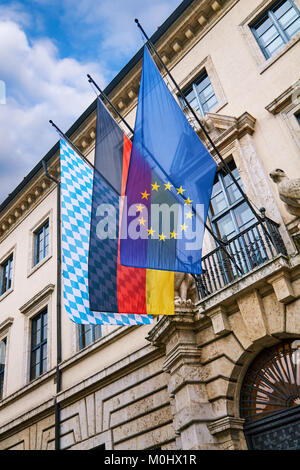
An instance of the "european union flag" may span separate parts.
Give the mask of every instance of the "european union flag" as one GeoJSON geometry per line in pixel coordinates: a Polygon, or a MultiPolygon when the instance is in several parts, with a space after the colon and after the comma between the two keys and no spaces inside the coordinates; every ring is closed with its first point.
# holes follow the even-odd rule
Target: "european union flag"
{"type": "Polygon", "coordinates": [[[146,46],[145,48],[134,135],[126,189],[127,203],[127,213],[123,212],[120,250],[121,264],[125,265],[152,269],[188,272],[196,274],[201,274],[201,260],[204,229],[217,165],[187,120],[183,112],[167,87],[146,46]]]}

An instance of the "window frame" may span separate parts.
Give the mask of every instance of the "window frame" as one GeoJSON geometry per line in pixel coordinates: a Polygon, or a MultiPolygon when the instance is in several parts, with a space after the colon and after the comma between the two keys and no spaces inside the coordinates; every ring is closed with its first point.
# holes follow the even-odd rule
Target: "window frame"
{"type": "MultiPolygon", "coordinates": [[[[204,116],[220,105],[216,92],[213,86],[212,81],[205,67],[193,80],[182,92],[185,97],[193,90],[198,105],[199,107],[199,111],[202,117],[206,117],[204,116]],[[205,110],[204,107],[208,100],[203,104],[200,98],[200,94],[197,88],[207,77],[209,81],[209,85],[210,85],[213,91],[213,95],[208,99],[210,99],[214,96],[216,100],[215,104],[209,110],[205,110]]],[[[179,95],[179,99],[182,109],[186,109],[186,105],[183,99],[179,95]]]]}
{"type": "Polygon", "coordinates": [[[81,324],[79,325],[78,326],[78,342],[79,350],[81,350],[93,344],[99,339],[103,337],[103,334],[102,325],[93,325],[81,324]],[[84,332],[84,328],[88,326],[90,326],[92,333],[92,341],[87,344],[86,343],[86,334],[89,332],[84,332]],[[96,328],[100,328],[100,336],[96,336],[96,328]]]}
{"type": "Polygon", "coordinates": [[[275,9],[280,7],[281,2],[283,4],[286,2],[290,4],[290,7],[295,9],[298,14],[298,18],[300,18],[300,13],[299,9],[295,3],[291,0],[278,0],[274,3],[269,5],[268,9],[263,12],[258,18],[249,25],[251,30],[263,54],[267,60],[272,58],[280,49],[290,41],[299,33],[300,29],[296,32],[293,36],[289,37],[281,25],[274,12],[275,9]],[[279,37],[281,37],[283,44],[279,47],[271,54],[267,51],[260,38],[257,33],[257,27],[268,19],[270,19],[273,26],[275,27],[279,37]]]}
{"type": "Polygon", "coordinates": [[[36,266],[46,258],[49,256],[50,248],[50,224],[49,219],[46,219],[40,227],[33,232],[34,236],[34,257],[33,261],[34,263],[34,267],[36,266]],[[42,233],[43,235],[43,254],[41,258],[40,256],[40,243],[39,238],[42,233]],[[48,230],[48,243],[49,244],[45,245],[45,233],[47,228],[48,230]]]}
{"type": "MultiPolygon", "coordinates": [[[[215,177],[220,184],[222,193],[224,197],[226,204],[226,208],[221,211],[215,215],[212,215],[211,202],[210,203],[208,215],[209,221],[213,231],[216,236],[220,237],[220,233],[218,232],[217,225],[220,220],[227,215],[230,215],[235,230],[235,234],[231,237],[233,238],[244,230],[243,228],[242,231],[238,225],[234,211],[245,203],[242,193],[232,204],[230,201],[228,193],[228,188],[225,183],[224,179],[226,175],[222,174],[222,167],[216,171],[216,177],[215,177]]],[[[233,159],[229,163],[232,171],[236,169],[238,170],[233,159]]],[[[241,178],[239,174],[237,180],[242,184],[241,178]]],[[[253,215],[253,223],[255,223],[255,219],[253,215]]],[[[232,180],[232,184],[236,186],[232,180]]],[[[216,183],[214,181],[214,186],[216,183]]],[[[227,239],[230,240],[230,238],[227,239]]]]}
{"type": "Polygon", "coordinates": [[[0,279],[0,298],[5,294],[11,290],[13,286],[13,270],[14,256],[14,252],[11,252],[1,263],[0,268],[1,266],[0,279]],[[5,264],[6,266],[9,262],[9,277],[7,277],[5,290],[3,290],[4,274],[5,268],[6,270],[5,264]],[[11,282],[9,286],[7,286],[7,282],[11,282]]]}
{"type": "MultiPolygon", "coordinates": [[[[32,381],[36,379],[46,372],[48,368],[48,314],[48,310],[47,306],[37,314],[32,317],[31,320],[30,351],[29,376],[29,380],[32,381]],[[33,322],[38,320],[39,316],[41,319],[41,339],[39,343],[33,346],[33,339],[34,333],[33,322]],[[38,375],[33,376],[33,353],[39,349],[40,350],[39,373],[38,375]],[[43,332],[45,324],[44,322],[45,314],[47,318],[47,325],[46,332],[47,330],[46,338],[44,338],[44,334],[43,332]],[[46,370],[42,371],[42,367],[44,359],[46,359],[46,370]],[[46,345],[46,357],[43,356],[43,346],[46,345]]],[[[35,369],[36,364],[34,364],[35,369]]]]}
{"type": "Polygon", "coordinates": [[[6,367],[7,353],[8,339],[6,335],[5,337],[1,338],[0,339],[0,343],[3,342],[5,342],[5,359],[4,363],[1,363],[0,361],[0,400],[2,400],[4,395],[4,390],[6,374],[6,367]]]}

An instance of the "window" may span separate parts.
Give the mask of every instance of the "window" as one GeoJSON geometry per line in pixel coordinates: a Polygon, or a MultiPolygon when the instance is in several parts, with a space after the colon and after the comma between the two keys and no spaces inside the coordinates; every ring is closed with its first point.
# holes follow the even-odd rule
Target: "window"
{"type": "Polygon", "coordinates": [[[0,342],[0,399],[2,399],[3,395],[4,384],[5,370],[6,349],[6,338],[1,341],[0,342]]]}
{"type": "MultiPolygon", "coordinates": [[[[195,82],[194,82],[187,88],[183,92],[187,100],[193,108],[203,116],[208,112],[214,108],[218,103],[215,93],[207,73],[206,71],[199,76],[195,82]]],[[[182,99],[180,99],[181,104],[184,109],[185,105],[182,99]]]]}
{"type": "Polygon", "coordinates": [[[293,37],[300,29],[300,13],[298,9],[292,1],[293,0],[282,0],[277,2],[256,21],[251,27],[254,35],[266,58],[270,58],[273,54],[293,37]]]}
{"type": "Polygon", "coordinates": [[[300,125],[300,112],[298,112],[295,116],[297,120],[299,125],[300,125]]]}
{"type": "Polygon", "coordinates": [[[38,263],[48,255],[49,251],[49,221],[48,221],[34,233],[34,265],[38,264],[38,263]]]}
{"type": "Polygon", "coordinates": [[[86,347],[94,342],[102,336],[102,334],[101,325],[79,325],[79,349],[82,349],[86,347]]]}
{"type": "Polygon", "coordinates": [[[30,380],[34,379],[45,372],[47,369],[47,308],[40,313],[32,319],[31,340],[31,349],[30,372],[30,380]]]}
{"type": "Polygon", "coordinates": [[[11,288],[12,284],[12,273],[13,257],[13,253],[8,259],[1,264],[1,277],[0,284],[1,282],[0,289],[0,295],[4,294],[7,291],[11,288]]]}
{"type": "MultiPolygon", "coordinates": [[[[244,202],[242,195],[233,181],[230,175],[228,175],[221,169],[216,175],[212,193],[209,215],[213,230],[220,239],[226,237],[230,239],[253,224],[255,221],[254,216],[246,202],[244,202]]],[[[242,183],[237,169],[233,161],[230,161],[229,166],[234,176],[242,188],[242,183]]]]}

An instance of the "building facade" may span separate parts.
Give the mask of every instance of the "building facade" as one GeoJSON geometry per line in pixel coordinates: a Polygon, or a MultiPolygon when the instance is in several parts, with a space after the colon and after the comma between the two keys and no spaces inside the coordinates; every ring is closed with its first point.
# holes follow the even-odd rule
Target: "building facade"
{"type": "MultiPolygon", "coordinates": [[[[209,223],[214,233],[223,240],[232,257],[228,257],[208,234],[204,241],[203,275],[197,278],[198,301],[191,302],[191,293],[176,299],[176,316],[157,316],[154,325],[85,327],[71,323],[62,307],[61,329],[62,347],[60,365],[61,391],[57,392],[57,186],[45,175],[41,161],[0,206],[0,263],[1,267],[0,304],[0,449],[55,449],[55,432],[62,449],[282,449],[300,448],[300,368],[297,351],[300,340],[300,80],[299,73],[300,45],[300,0],[185,0],[152,37],[163,60],[170,70],[260,217],[256,218],[207,140],[203,132],[166,77],[168,83],[190,121],[219,164],[210,207],[209,223]],[[59,406],[59,423],[55,410],[59,406]]],[[[114,104],[133,127],[141,68],[140,50],[105,90],[114,104]]],[[[68,131],[68,136],[92,162],[95,142],[96,103],[93,103],[68,131]]],[[[58,143],[43,157],[53,178],[60,178],[58,143]]],[[[185,287],[190,280],[184,278],[181,285],[185,287]]]]}

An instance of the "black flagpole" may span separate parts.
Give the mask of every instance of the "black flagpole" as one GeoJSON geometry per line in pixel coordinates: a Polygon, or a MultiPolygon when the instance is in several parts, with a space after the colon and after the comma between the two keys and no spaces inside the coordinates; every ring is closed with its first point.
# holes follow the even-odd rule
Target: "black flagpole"
{"type": "Polygon", "coordinates": [[[260,215],[258,215],[249,200],[247,196],[234,176],[231,171],[228,165],[224,159],[200,120],[183,93],[179,86],[166,66],[162,60],[157,50],[151,40],[146,33],[140,23],[138,19],[135,19],[136,24],[141,31],[147,41],[147,42],[157,57],[161,65],[173,83],[181,97],[184,101],[189,110],[193,115],[203,132],[225,168],[227,172],[231,177],[240,192],[247,203],[250,209],[260,223],[263,221],[260,215]]]}
{"type": "Polygon", "coordinates": [[[88,79],[89,83],[93,83],[93,84],[97,89],[102,97],[107,101],[114,111],[125,125],[131,133],[133,136],[134,132],[134,131],[128,123],[114,105],[108,97],[102,90],[98,85],[93,79],[90,74],[87,74],[88,79]]]}
{"type": "MultiPolygon", "coordinates": [[[[87,75],[88,79],[89,82],[94,84],[94,85],[98,90],[101,96],[109,103],[112,108],[116,113],[121,120],[126,126],[130,131],[133,135],[134,132],[123,116],[122,116],[108,97],[101,89],[88,73],[87,75]]],[[[224,247],[228,245],[224,241],[218,238],[207,224],[208,223],[204,223],[204,225],[207,230],[214,239],[220,246],[221,248],[224,252],[231,260],[237,269],[240,273],[244,273],[243,272],[239,265],[238,265],[233,257],[224,247]]],[[[162,172],[168,177],[157,161],[155,160],[156,162],[159,166],[162,172]]]]}

